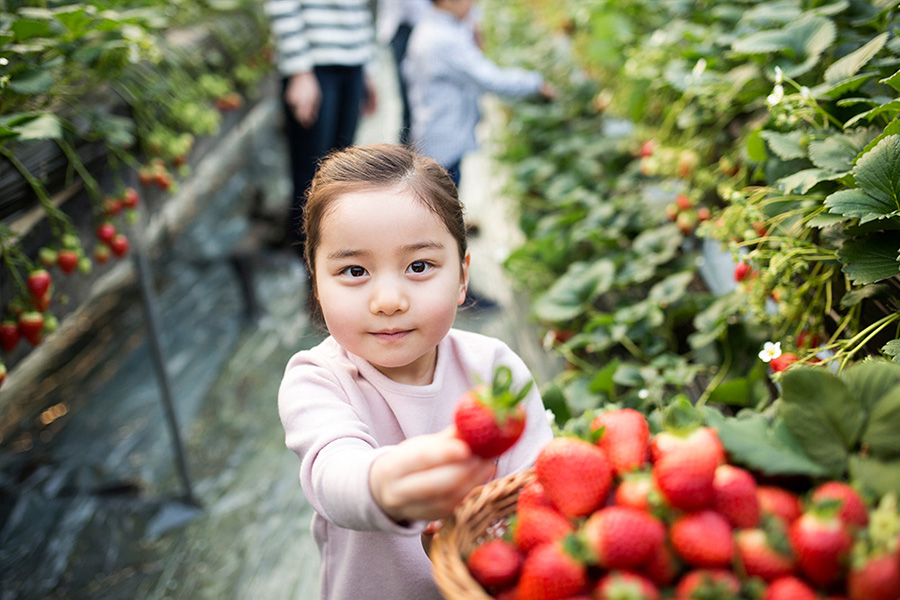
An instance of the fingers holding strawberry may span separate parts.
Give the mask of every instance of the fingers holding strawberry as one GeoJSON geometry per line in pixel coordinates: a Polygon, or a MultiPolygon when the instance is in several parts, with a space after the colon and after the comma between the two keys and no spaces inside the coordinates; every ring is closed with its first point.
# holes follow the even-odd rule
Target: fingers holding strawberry
{"type": "Polygon", "coordinates": [[[484,483],[494,476],[496,469],[494,463],[473,455],[467,445],[456,437],[455,429],[451,427],[438,433],[412,437],[379,455],[372,464],[369,475],[369,485],[375,499],[387,515],[398,522],[412,520],[435,520],[449,516],[457,505],[472,488],[484,483]]]}

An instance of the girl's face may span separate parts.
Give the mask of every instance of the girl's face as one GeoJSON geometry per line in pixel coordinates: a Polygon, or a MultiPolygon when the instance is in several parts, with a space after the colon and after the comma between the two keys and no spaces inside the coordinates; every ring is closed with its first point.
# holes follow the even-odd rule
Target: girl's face
{"type": "Polygon", "coordinates": [[[398,186],[349,193],[339,197],[324,217],[315,262],[318,298],[328,330],[342,347],[366,360],[391,379],[403,383],[422,385],[431,383],[436,362],[436,347],[452,326],[458,307],[465,299],[468,277],[469,255],[461,265],[458,244],[440,219],[409,192],[398,186]]]}

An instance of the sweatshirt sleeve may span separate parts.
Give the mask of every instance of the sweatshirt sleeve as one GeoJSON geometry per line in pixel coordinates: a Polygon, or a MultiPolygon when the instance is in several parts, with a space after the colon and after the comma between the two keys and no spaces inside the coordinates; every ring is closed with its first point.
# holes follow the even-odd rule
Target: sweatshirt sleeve
{"type": "Polygon", "coordinates": [[[401,534],[416,534],[424,528],[424,523],[399,524],[386,515],[373,498],[369,485],[369,470],[375,458],[391,446],[379,447],[368,426],[351,402],[347,388],[336,374],[326,367],[306,359],[301,351],[288,363],[278,396],[279,413],[286,436],[286,445],[300,457],[300,482],[305,495],[315,511],[327,520],[343,528],[365,531],[386,531],[401,534]]]}
{"type": "Polygon", "coordinates": [[[277,51],[277,66],[280,73],[286,76],[308,71],[313,68],[313,60],[310,53],[310,44],[307,34],[307,28],[303,16],[303,9],[301,0],[265,0],[264,7],[266,13],[269,17],[277,51]]]}
{"type": "Polygon", "coordinates": [[[443,38],[439,43],[444,48],[437,48],[433,55],[437,59],[445,62],[449,70],[462,79],[471,81],[482,91],[510,97],[525,97],[539,92],[544,80],[540,73],[519,68],[501,67],[487,57],[473,42],[443,38]]]}

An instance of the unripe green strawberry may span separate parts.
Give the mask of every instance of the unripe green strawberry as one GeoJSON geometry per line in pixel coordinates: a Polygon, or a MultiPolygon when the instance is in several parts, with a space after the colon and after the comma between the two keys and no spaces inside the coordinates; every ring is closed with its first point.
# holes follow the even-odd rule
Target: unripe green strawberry
{"type": "Polygon", "coordinates": [[[527,395],[533,382],[529,381],[518,393],[513,393],[510,388],[512,384],[512,372],[507,366],[497,368],[491,388],[481,385],[463,395],[460,399],[455,410],[454,419],[458,437],[466,442],[475,454],[483,458],[492,458],[503,453],[518,440],[525,428],[526,414],[521,402],[527,395]]]}
{"type": "Polygon", "coordinates": [[[550,441],[541,449],[535,462],[535,472],[547,495],[560,512],[569,518],[587,516],[605,504],[612,484],[612,468],[604,451],[592,443],[576,438],[557,437],[550,441]]]}

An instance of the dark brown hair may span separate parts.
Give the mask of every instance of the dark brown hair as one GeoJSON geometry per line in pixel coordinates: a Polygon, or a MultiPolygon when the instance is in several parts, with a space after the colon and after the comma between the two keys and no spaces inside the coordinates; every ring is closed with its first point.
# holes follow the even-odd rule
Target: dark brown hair
{"type": "MultiPolygon", "coordinates": [[[[308,190],[303,223],[305,238],[304,256],[310,276],[311,293],[315,294],[316,284],[315,261],[317,248],[320,242],[322,222],[336,199],[343,195],[367,189],[403,186],[408,190],[443,222],[458,245],[460,260],[464,261],[467,250],[466,231],[463,206],[458,197],[458,191],[447,171],[432,159],[419,154],[403,145],[383,143],[363,146],[355,146],[332,152],[322,160],[308,190]]],[[[318,303],[316,299],[314,308],[318,311],[318,303]]]]}

